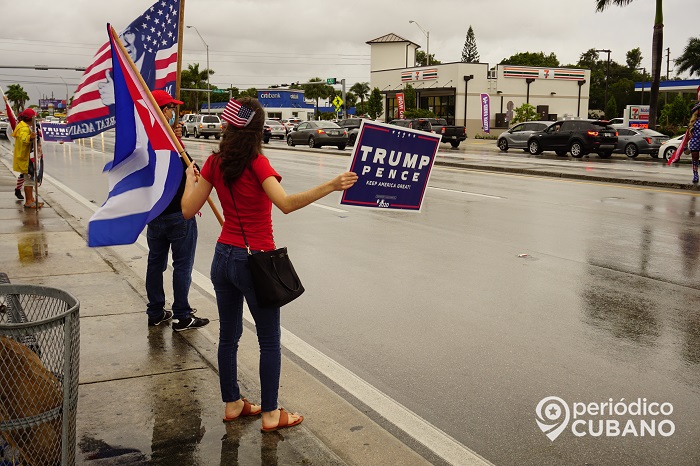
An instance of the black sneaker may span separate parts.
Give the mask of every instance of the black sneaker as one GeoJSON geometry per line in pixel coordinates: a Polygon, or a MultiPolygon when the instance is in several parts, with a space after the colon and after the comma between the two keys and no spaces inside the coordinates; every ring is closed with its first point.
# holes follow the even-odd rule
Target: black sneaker
{"type": "Polygon", "coordinates": [[[150,318],[149,317],[148,324],[150,326],[157,326],[164,322],[171,320],[173,317],[173,311],[163,310],[163,315],[159,318],[154,320],[150,318]]]}
{"type": "Polygon", "coordinates": [[[179,318],[177,322],[173,322],[172,326],[173,330],[179,332],[187,330],[201,328],[209,323],[209,319],[196,317],[188,317],[190,318],[180,319],[179,318]]]}
{"type": "Polygon", "coordinates": [[[16,198],[20,200],[24,200],[24,198],[22,194],[20,189],[15,189],[15,194],[16,198]]]}

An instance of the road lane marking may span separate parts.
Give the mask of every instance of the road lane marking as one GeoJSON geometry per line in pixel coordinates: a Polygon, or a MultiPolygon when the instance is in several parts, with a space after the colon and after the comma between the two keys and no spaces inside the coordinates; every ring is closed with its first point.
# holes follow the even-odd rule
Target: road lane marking
{"type": "Polygon", "coordinates": [[[506,199],[505,197],[490,195],[483,194],[451,189],[430,186],[427,188],[442,191],[452,192],[457,193],[475,196],[496,199],[506,199]]]}
{"type": "Polygon", "coordinates": [[[320,204],[314,202],[311,205],[316,207],[329,210],[334,212],[341,213],[348,213],[348,211],[320,204]]]}

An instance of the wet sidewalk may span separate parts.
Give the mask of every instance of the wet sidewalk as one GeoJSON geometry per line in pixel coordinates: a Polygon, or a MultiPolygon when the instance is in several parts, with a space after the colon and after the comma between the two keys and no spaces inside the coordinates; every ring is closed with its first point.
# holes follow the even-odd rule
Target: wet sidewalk
{"type": "MultiPolygon", "coordinates": [[[[212,292],[193,285],[190,298],[199,315],[213,320],[204,328],[175,334],[168,325],[147,327],[144,280],[147,251],[143,244],[97,249],[86,247],[86,228],[91,210],[47,179],[38,192],[46,205],[38,211],[24,208],[14,195],[15,180],[8,151],[0,150],[0,272],[6,273],[13,284],[45,285],[67,291],[80,300],[80,344],[79,395],[77,418],[77,464],[100,465],[133,464],[190,465],[330,465],[441,464],[439,459],[426,460],[365,414],[360,403],[352,404],[319,381],[301,362],[284,353],[279,405],[306,415],[303,425],[269,434],[260,433],[260,418],[247,418],[227,424],[222,423],[223,405],[220,398],[216,358],[219,321],[212,292]]],[[[251,326],[246,322],[239,353],[239,380],[244,396],[259,403],[257,339],[251,326]]]]}

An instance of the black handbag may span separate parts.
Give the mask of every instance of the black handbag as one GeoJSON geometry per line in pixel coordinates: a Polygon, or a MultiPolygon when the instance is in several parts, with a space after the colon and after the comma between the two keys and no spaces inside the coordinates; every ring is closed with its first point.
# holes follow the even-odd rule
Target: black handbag
{"type": "Polygon", "coordinates": [[[229,187],[248,255],[248,262],[252,277],[256,298],[259,306],[265,308],[274,308],[283,306],[300,296],[305,290],[290,260],[286,247],[279,248],[272,251],[265,251],[252,253],[245,234],[232,190],[230,186],[229,187]]]}

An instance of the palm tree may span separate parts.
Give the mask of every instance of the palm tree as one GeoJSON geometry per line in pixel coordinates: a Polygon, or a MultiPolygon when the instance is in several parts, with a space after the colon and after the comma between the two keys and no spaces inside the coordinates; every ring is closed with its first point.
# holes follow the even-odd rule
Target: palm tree
{"type": "Polygon", "coordinates": [[[6,95],[9,101],[12,102],[15,109],[18,114],[24,110],[24,105],[29,99],[28,93],[24,90],[20,84],[12,84],[8,86],[6,95]]]}
{"type": "Polygon", "coordinates": [[[369,82],[357,82],[348,90],[353,93],[356,97],[360,99],[361,103],[361,106],[364,110],[364,105],[365,99],[369,96],[370,92],[369,82]]]}
{"type": "MultiPolygon", "coordinates": [[[[188,64],[188,68],[181,73],[181,88],[200,89],[207,89],[207,78],[214,74],[214,71],[210,69],[205,69],[200,71],[198,63],[194,64],[188,64]]],[[[194,111],[199,113],[199,92],[193,92],[183,99],[189,108],[194,103],[194,111]]]]}
{"type": "Polygon", "coordinates": [[[688,70],[690,75],[696,74],[700,76],[700,37],[696,38],[691,37],[681,56],[674,61],[678,68],[678,73],[682,73],[688,70]]]}
{"type": "MultiPolygon", "coordinates": [[[[655,129],[656,125],[658,99],[660,82],[661,64],[663,53],[663,0],[655,0],[655,15],[652,40],[652,68],[651,73],[652,77],[650,93],[649,128],[655,129]]],[[[595,0],[596,4],[596,11],[601,12],[610,5],[623,6],[627,6],[634,0],[595,0]]]]}
{"type": "Polygon", "coordinates": [[[327,84],[320,77],[317,77],[309,79],[309,83],[315,83],[313,84],[307,84],[301,85],[305,94],[305,98],[310,98],[315,99],[315,115],[318,117],[319,98],[326,98],[335,93],[335,91],[333,87],[327,84]]]}

